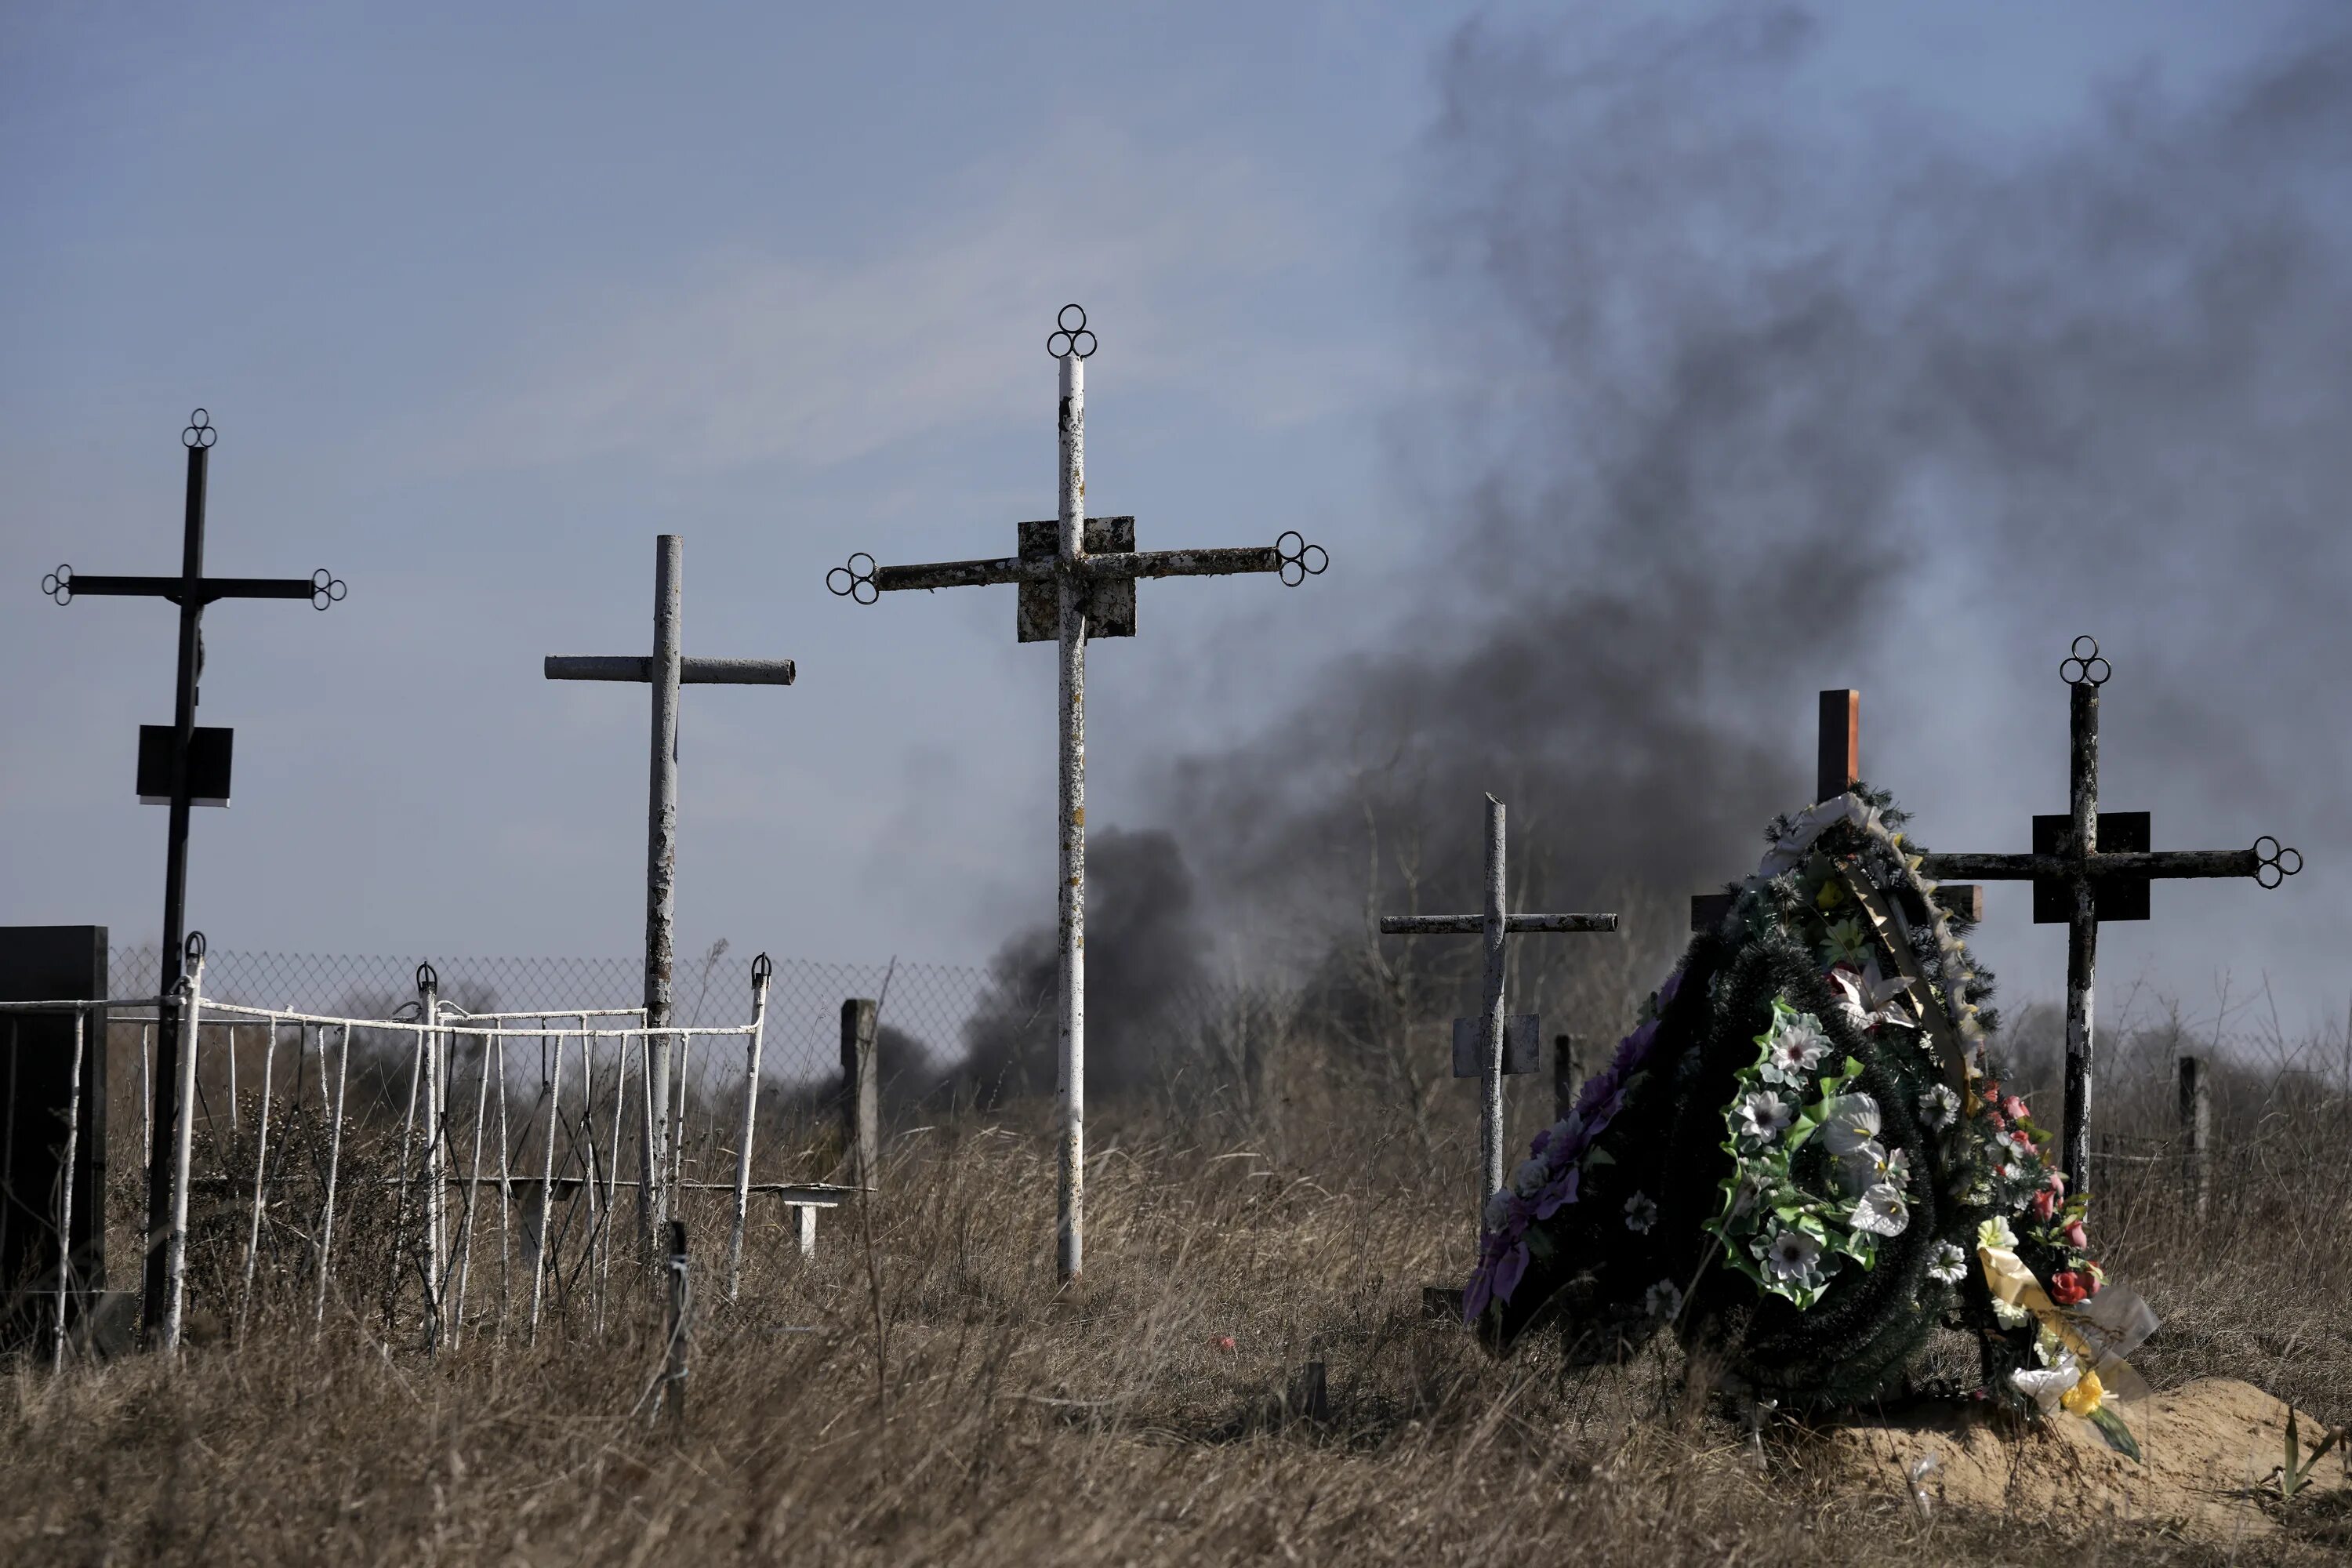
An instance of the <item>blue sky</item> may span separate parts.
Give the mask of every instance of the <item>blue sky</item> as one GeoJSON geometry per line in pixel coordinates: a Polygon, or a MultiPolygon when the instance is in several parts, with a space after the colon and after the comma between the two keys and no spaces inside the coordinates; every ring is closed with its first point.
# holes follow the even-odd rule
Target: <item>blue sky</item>
{"type": "MultiPolygon", "coordinates": [[[[638,941],[645,700],[640,689],[545,683],[545,653],[636,652],[647,642],[653,535],[685,534],[689,653],[795,658],[793,689],[686,694],[681,947],[719,935],[780,954],[977,960],[1050,905],[1053,657],[1013,642],[1010,590],[968,591],[857,610],[823,591],[823,574],[854,549],[888,562],[1009,551],[1013,521],[1051,514],[1054,372],[1042,344],[1055,306],[1078,300],[1103,342],[1089,372],[1090,498],[1096,511],[1135,511],[1146,547],[1263,542],[1296,526],[1332,550],[1328,576],[1294,594],[1262,580],[1148,585],[1140,637],[1095,656],[1093,815],[1117,824],[1145,810],[1155,767],[1277,712],[1289,675],[1372,647],[1413,603],[1454,476],[1408,455],[1480,374],[1433,263],[1432,131],[1440,63],[1464,27],[1532,28],[1572,55],[1579,30],[1616,27],[1614,8],[1189,5],[1066,6],[49,6],[18,16],[0,42],[0,921],[101,921],[135,942],[157,930],[163,815],[131,794],[135,724],[168,720],[173,616],[158,604],[88,599],[54,610],[34,593],[59,561],[82,571],[163,572],[176,564],[180,430],[199,403],[219,428],[209,563],[217,573],[303,574],[329,565],[352,586],[334,612],[232,604],[206,619],[210,664],[201,720],[238,728],[236,805],[196,823],[192,915],[219,946],[309,951],[633,952],[638,941]]],[[[2093,113],[2118,80],[2191,93],[2263,47],[2296,6],[1826,6],[1824,46],[1792,87],[1787,112],[1823,121],[1895,105],[1986,147],[2026,148],[2093,113]]],[[[1987,933],[2017,977],[2045,985],[2056,970],[2044,932],[1987,933]]],[[[2116,945],[2159,967],[2190,950],[2167,947],[2161,919],[2116,945]]],[[[1987,832],[2030,793],[1991,791],[1979,802],[1987,832]]],[[[1811,678],[1791,679],[1796,745],[1810,711],[1811,678]]]]}

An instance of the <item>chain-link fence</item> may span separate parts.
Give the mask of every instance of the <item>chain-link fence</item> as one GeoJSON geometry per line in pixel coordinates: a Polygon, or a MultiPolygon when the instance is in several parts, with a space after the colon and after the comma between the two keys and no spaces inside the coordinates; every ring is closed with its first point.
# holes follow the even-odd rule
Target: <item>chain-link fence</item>
{"type": "MultiPolygon", "coordinates": [[[[437,972],[442,1000],[470,1012],[632,1007],[642,1002],[642,963],[634,958],[475,957],[317,954],[213,950],[205,958],[205,994],[223,1002],[352,1017],[389,1017],[402,1004],[415,1002],[416,965],[429,961],[437,972]]],[[[773,964],[764,1054],[767,1078],[786,1082],[823,1080],[839,1071],[839,1010],[844,998],[880,996],[888,978],[881,1022],[914,1042],[935,1063],[953,1062],[965,1052],[964,1023],[979,1009],[988,988],[986,973],[977,968],[929,963],[863,964],[782,960],[773,964]]],[[[688,1026],[738,1023],[750,1016],[751,955],[728,949],[679,961],[674,984],[677,1021],[688,1026]]],[[[159,988],[160,952],[152,946],[113,950],[110,963],[110,994],[119,997],[153,996],[159,988]]]]}

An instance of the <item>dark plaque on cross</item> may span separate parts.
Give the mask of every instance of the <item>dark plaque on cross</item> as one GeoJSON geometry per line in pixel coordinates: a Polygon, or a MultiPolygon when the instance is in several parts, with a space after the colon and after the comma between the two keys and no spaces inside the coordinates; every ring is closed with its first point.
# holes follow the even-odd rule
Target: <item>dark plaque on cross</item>
{"type": "Polygon", "coordinates": [[[178,1038],[173,997],[182,979],[189,812],[197,803],[225,805],[228,795],[228,730],[198,730],[194,721],[203,662],[201,620],[205,605],[231,598],[300,600],[321,611],[345,597],[345,584],[322,568],[306,578],[208,577],[203,573],[209,452],[217,437],[205,410],[198,408],[182,434],[187,455],[182,567],[177,576],[79,575],[61,564],[42,582],[42,592],[61,606],[78,596],[142,596],[163,599],[179,607],[174,719],[166,738],[142,727],[140,795],[170,806],[159,992],[163,1000],[151,1081],[155,1085],[148,1199],[148,1236],[142,1318],[150,1335],[161,1330],[166,1293],[161,1240],[169,1228],[172,1129],[175,1121],[178,1038]]]}
{"type": "Polygon", "coordinates": [[[2069,1185],[2078,1193],[2087,1187],[2096,941],[2100,922],[2149,919],[2152,879],[2249,878],[2269,889],[2302,869],[2301,854],[2266,835],[2246,850],[2154,852],[2148,813],[2102,813],[2098,808],[2098,713],[2100,690],[2113,672],[2094,637],[2076,637],[2060,668],[2070,692],[2070,813],[2034,817],[2032,851],[2025,854],[1929,854],[1920,863],[1922,876],[2032,881],[2035,921],[2069,925],[2063,1154],[2069,1185]]]}
{"type": "Polygon", "coordinates": [[[1057,519],[1019,522],[1013,557],[882,567],[863,552],[827,574],[831,592],[867,605],[887,592],[972,585],[1017,584],[1016,638],[1021,642],[1056,641],[1059,646],[1059,1083],[1065,1117],[1059,1156],[1058,1274],[1065,1281],[1077,1278],[1082,1263],[1083,1162],[1085,834],[1084,830],[1085,649],[1091,637],[1135,636],[1139,579],[1272,573],[1292,587],[1326,569],[1326,552],[1294,531],[1283,533],[1272,547],[1137,552],[1134,517],[1085,517],[1084,364],[1097,346],[1080,307],[1066,305],[1047,346],[1059,369],[1057,519]]]}
{"type": "MultiPolygon", "coordinates": [[[[672,1024],[679,690],[683,684],[793,685],[797,672],[793,660],[692,658],[682,655],[682,535],[657,535],[654,639],[651,656],[547,656],[542,668],[546,679],[643,683],[651,687],[648,836],[643,1003],[649,1031],[667,1030],[672,1024]]],[[[639,1201],[641,1239],[648,1250],[667,1214],[666,1173],[669,1172],[673,1037],[649,1032],[646,1089],[654,1111],[648,1119],[651,1131],[641,1151],[639,1201]]]]}

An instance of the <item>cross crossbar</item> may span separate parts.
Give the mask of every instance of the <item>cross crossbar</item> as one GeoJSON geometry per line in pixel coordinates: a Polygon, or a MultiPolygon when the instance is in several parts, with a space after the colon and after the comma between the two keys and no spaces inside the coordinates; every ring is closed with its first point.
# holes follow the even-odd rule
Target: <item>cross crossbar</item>
{"type": "MultiPolygon", "coordinates": [[[[1612,933],[1619,929],[1619,916],[1614,913],[1588,914],[1506,914],[1502,927],[1507,934],[1564,933],[1612,933]]],[[[1381,935],[1483,934],[1488,920],[1484,914],[1465,915],[1382,917],[1378,924],[1381,935]]]]}
{"type": "MultiPolygon", "coordinates": [[[[797,675],[794,661],[741,658],[682,658],[677,661],[680,684],[793,685],[797,675]]],[[[546,656],[543,668],[545,679],[558,679],[649,683],[655,679],[653,658],[643,656],[546,656]]]]}

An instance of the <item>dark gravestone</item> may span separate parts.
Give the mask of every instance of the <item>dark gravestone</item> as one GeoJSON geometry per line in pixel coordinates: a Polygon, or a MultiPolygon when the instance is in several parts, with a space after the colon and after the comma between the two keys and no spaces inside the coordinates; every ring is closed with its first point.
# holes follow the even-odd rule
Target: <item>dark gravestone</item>
{"type": "MultiPolygon", "coordinates": [[[[0,1014],[0,1170],[6,1185],[0,1196],[0,1289],[6,1302],[5,1337],[19,1344],[48,1317],[59,1266],[57,1228],[71,1085],[75,1012],[0,1014]]],[[[79,1131],[75,1142],[69,1246],[77,1300],[104,1288],[103,1216],[106,1158],[105,1010],[96,1006],[79,1014],[84,1022],[79,1131]]],[[[0,927],[0,1001],[103,999],[108,993],[108,930],[102,926],[0,927]]]]}

